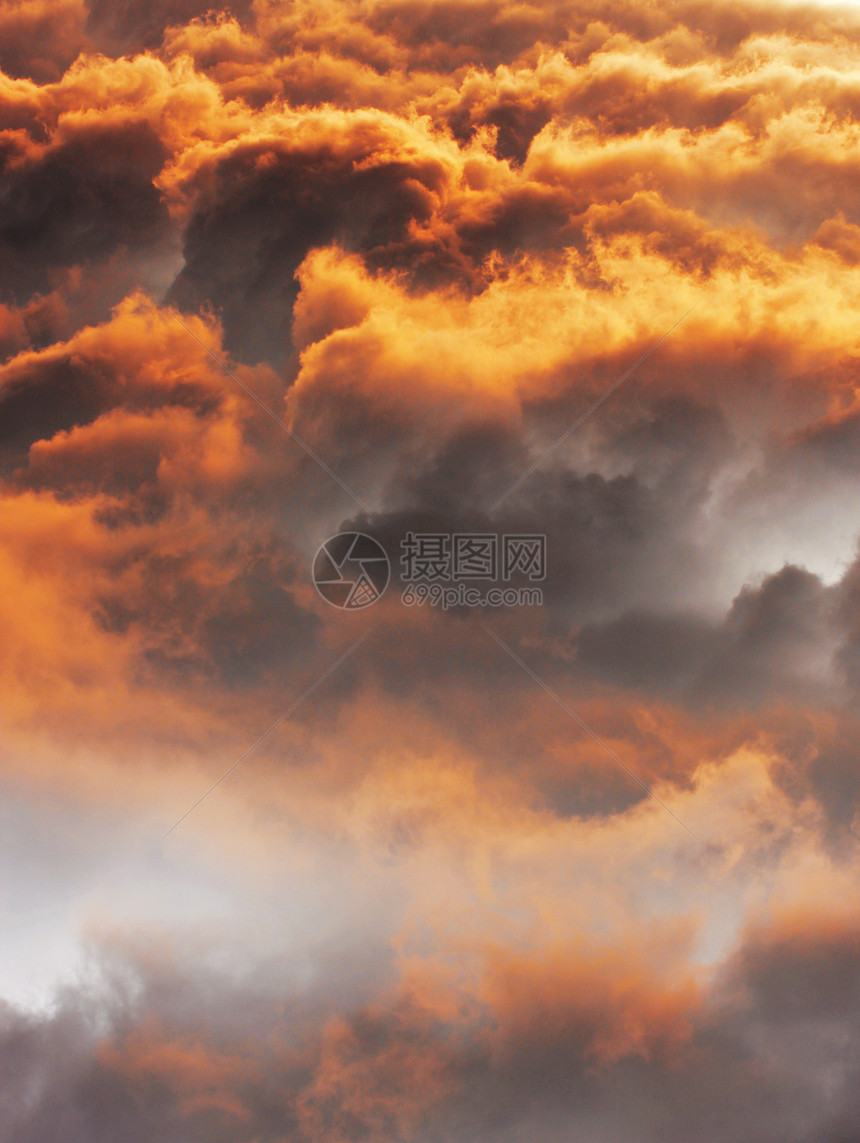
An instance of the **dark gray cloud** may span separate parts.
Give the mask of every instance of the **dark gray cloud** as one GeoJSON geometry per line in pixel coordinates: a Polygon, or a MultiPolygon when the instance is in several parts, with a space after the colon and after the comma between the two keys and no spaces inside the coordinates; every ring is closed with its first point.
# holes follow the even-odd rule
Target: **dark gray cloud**
{"type": "Polygon", "coordinates": [[[756,708],[775,700],[812,699],[837,693],[826,650],[837,645],[833,622],[833,594],[813,574],[789,565],[755,588],[747,587],[738,595],[722,623],[710,623],[696,616],[633,612],[603,625],[585,625],[577,637],[578,659],[584,668],[623,687],[632,686],[693,703],[732,703],[756,708]]]}
{"type": "Polygon", "coordinates": [[[445,178],[441,165],[428,159],[374,160],[375,153],[393,142],[372,129],[364,138],[361,125],[356,125],[352,138],[348,133],[336,145],[309,143],[292,147],[288,141],[243,145],[217,163],[199,197],[184,236],[185,264],[170,293],[171,300],[184,307],[196,308],[206,303],[216,306],[222,316],[228,348],[249,360],[283,360],[289,353],[292,307],[299,290],[293,275],[311,248],[337,243],[366,253],[372,265],[409,267],[410,273],[421,274],[422,252],[408,237],[409,222],[430,218],[433,197],[445,178]]]}
{"type": "Polygon", "coordinates": [[[18,141],[8,137],[0,146],[0,298],[23,304],[34,294],[48,290],[62,268],[103,260],[116,251],[134,249],[166,238],[168,230],[167,208],[152,181],[164,163],[167,151],[148,123],[131,121],[124,123],[88,124],[44,147],[22,153],[18,141]]]}

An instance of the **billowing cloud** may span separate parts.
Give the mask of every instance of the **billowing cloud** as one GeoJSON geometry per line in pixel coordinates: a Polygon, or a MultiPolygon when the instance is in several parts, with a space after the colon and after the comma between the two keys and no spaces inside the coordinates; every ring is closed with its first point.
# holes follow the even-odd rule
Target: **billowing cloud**
{"type": "MultiPolygon", "coordinates": [[[[693,0],[675,6],[455,0],[123,4],[11,0],[0,13],[0,764],[5,795],[0,842],[11,923],[0,961],[0,1139],[5,1143],[171,1139],[306,1143],[717,1139],[844,1143],[857,1135],[857,697],[860,680],[860,524],[853,504],[860,457],[856,316],[860,299],[860,19],[852,9],[693,0]],[[416,600],[402,556],[408,535],[544,537],[547,566],[519,602],[455,599],[450,567],[416,600]],[[391,560],[388,592],[365,610],[338,611],[316,592],[310,571],[321,543],[341,530],[374,536],[391,560]]],[[[479,587],[512,587],[498,566],[479,587]]]]}

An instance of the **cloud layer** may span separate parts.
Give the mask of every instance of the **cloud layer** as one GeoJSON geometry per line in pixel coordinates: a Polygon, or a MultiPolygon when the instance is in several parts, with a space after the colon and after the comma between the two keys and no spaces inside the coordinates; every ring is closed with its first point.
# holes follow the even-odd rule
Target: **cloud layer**
{"type": "Polygon", "coordinates": [[[273,1143],[726,1140],[845,1143],[857,1136],[858,883],[860,576],[854,496],[860,461],[856,317],[860,295],[860,16],[850,9],[696,0],[667,5],[489,0],[203,4],[9,1],[0,13],[0,693],[9,944],[0,954],[1,1143],[171,1139],[273,1143]],[[542,607],[405,607],[398,551],[407,532],[546,535],[542,607]],[[319,544],[340,530],[371,533],[392,557],[393,581],[381,601],[354,615],[327,606],[309,574],[319,544]]]}

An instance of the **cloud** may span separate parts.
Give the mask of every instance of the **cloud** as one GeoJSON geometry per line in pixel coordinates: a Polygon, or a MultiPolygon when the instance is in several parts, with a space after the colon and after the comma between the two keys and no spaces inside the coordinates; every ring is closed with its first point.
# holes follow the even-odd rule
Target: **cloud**
{"type": "Polygon", "coordinates": [[[8,139],[5,158],[6,176],[3,199],[3,223],[0,232],[4,265],[3,292],[22,300],[48,286],[50,273],[94,259],[105,258],[116,250],[157,241],[164,233],[168,214],[152,181],[165,159],[160,143],[145,123],[132,123],[119,126],[84,125],[72,137],[41,148],[21,139],[8,139]]]}
{"type": "Polygon", "coordinates": [[[49,6],[42,0],[10,0],[0,15],[0,30],[3,46],[0,50],[0,68],[8,76],[33,79],[41,83],[57,80],[84,46],[84,8],[82,0],[65,0],[49,6]]]}
{"type": "Polygon", "coordinates": [[[170,1139],[314,1143],[677,1139],[844,1143],[857,1119],[856,971],[858,587],[856,317],[860,287],[856,161],[860,22],[850,10],[686,0],[678,6],[450,0],[129,4],[12,2],[0,15],[0,771],[13,800],[3,833],[19,923],[4,963],[20,985],[23,947],[67,981],[43,1010],[11,1002],[0,1009],[0,1052],[13,1080],[0,1096],[3,1143],[170,1139]],[[548,552],[541,607],[407,607],[398,555],[407,532],[543,534],[548,552]],[[387,595],[364,612],[342,613],[317,596],[309,573],[319,544],[343,529],[375,535],[394,564],[387,595]],[[101,933],[75,981],[69,953],[93,930],[101,933]]]}
{"type": "Polygon", "coordinates": [[[153,1131],[181,1131],[192,1139],[284,1138],[353,1140],[372,1130],[379,1139],[430,1139],[468,1127],[474,1138],[511,1138],[524,1131],[548,1143],[573,1126],[607,1140],[632,1132],[640,1137],[703,1138],[734,1130],[739,1138],[842,1139],[856,1112],[852,1083],[859,1061],[839,1048],[856,1016],[856,926],[848,916],[819,917],[813,929],[784,918],[750,931],[710,985],[676,979],[660,985],[641,948],[608,963],[572,947],[529,958],[493,952],[473,987],[459,987],[439,965],[405,967],[398,989],[357,1006],[348,1016],[326,1018],[320,995],[298,994],[284,1006],[271,1007],[265,984],[234,983],[210,971],[194,979],[164,958],[112,951],[89,993],[67,992],[55,1014],[26,1016],[7,1009],[3,1018],[3,1048],[20,1081],[7,1093],[6,1140],[17,1143],[39,1138],[102,1139],[121,1131],[141,1140],[153,1131]]]}

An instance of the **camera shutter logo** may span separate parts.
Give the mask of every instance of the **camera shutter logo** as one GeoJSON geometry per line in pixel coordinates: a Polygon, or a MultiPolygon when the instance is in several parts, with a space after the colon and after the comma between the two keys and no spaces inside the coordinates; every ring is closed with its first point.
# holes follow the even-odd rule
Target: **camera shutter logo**
{"type": "Polygon", "coordinates": [[[359,532],[338,533],[323,543],[317,552],[313,564],[313,579],[317,592],[331,605],[344,610],[357,610],[368,606],[380,599],[387,587],[390,577],[390,563],[386,552],[374,538],[359,532]]]}

